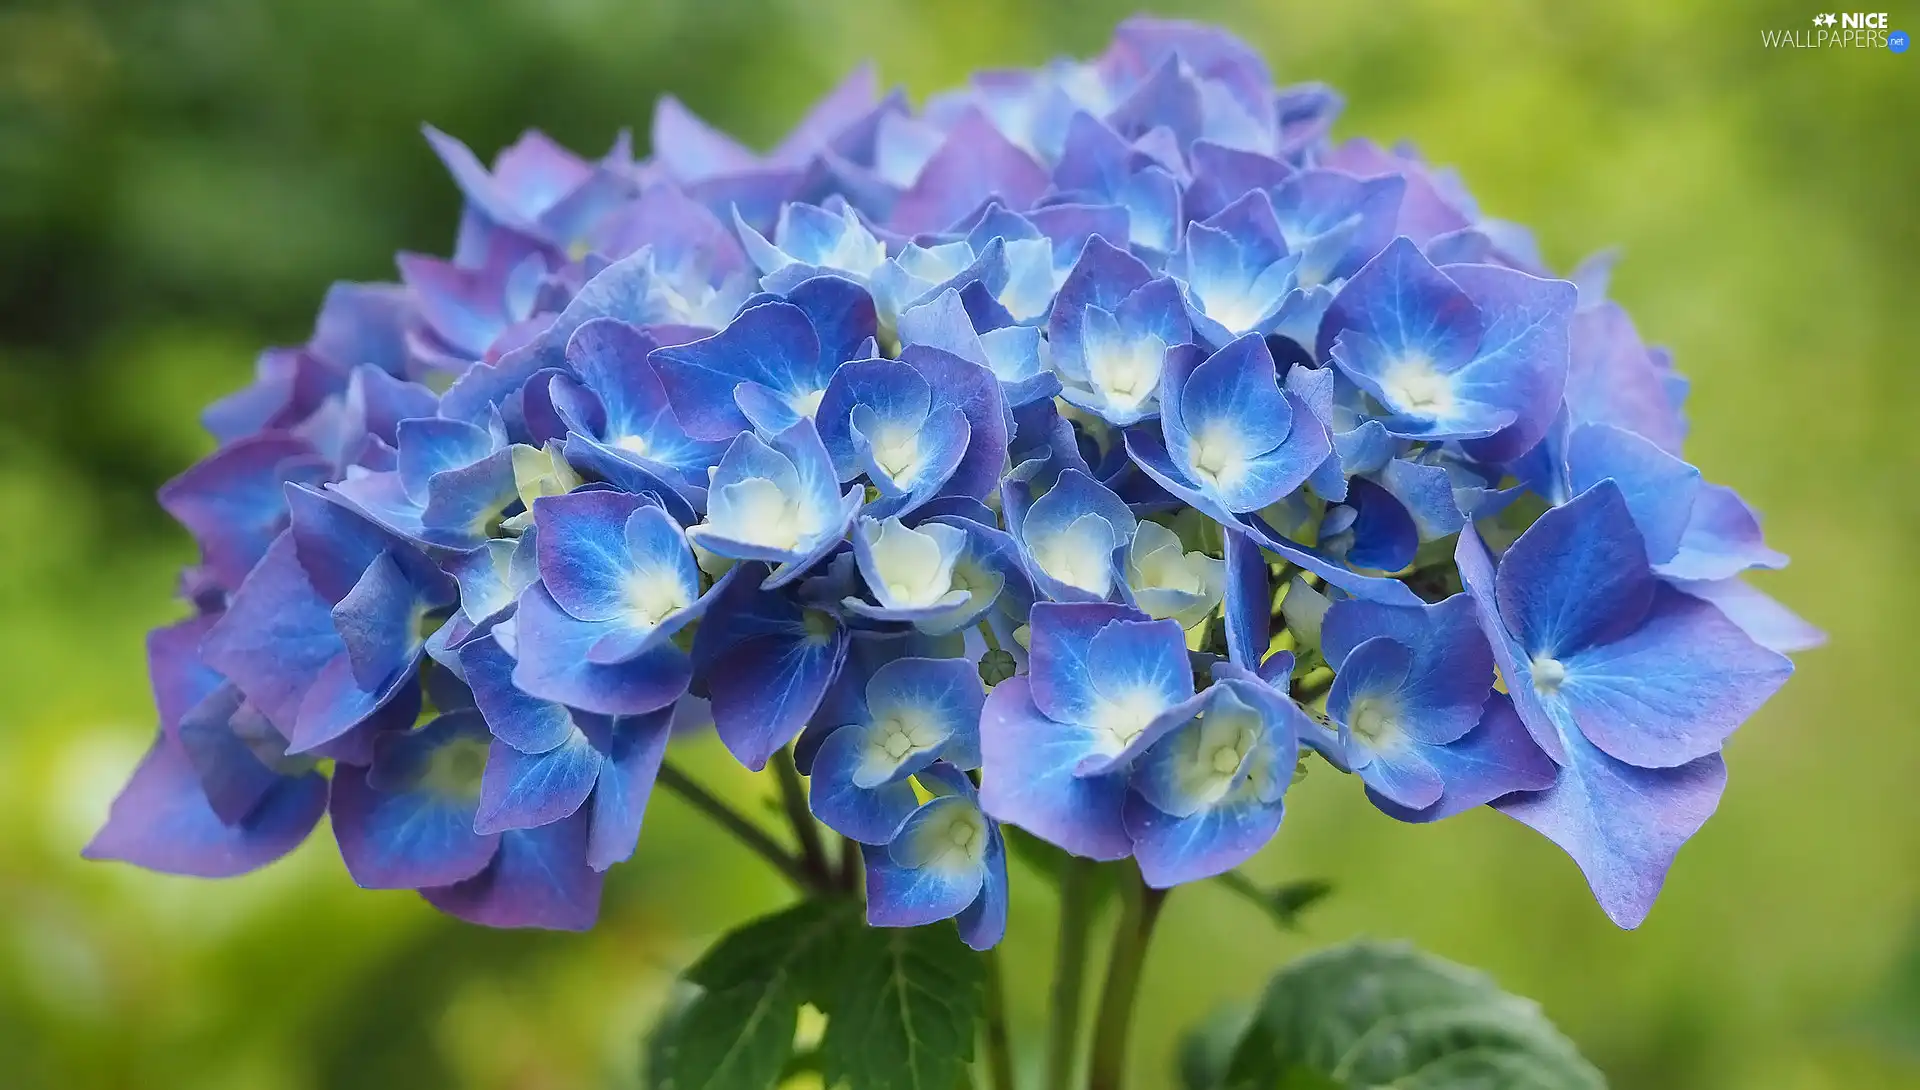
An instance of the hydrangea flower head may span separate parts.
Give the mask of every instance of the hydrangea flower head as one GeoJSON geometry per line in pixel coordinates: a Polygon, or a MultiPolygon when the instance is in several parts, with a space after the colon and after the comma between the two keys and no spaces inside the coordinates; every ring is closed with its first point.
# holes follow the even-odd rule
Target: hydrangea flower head
{"type": "Polygon", "coordinates": [[[647,148],[583,158],[532,132],[490,161],[429,128],[465,207],[451,255],[399,254],[397,284],[335,286],[305,344],[264,354],[254,382],[204,414],[218,448],[160,492],[201,551],[180,582],[190,616],[154,632],[148,648],[160,730],[87,853],[175,873],[225,877],[290,852],[326,815],[351,877],[367,888],[412,889],[445,912],[488,925],[581,928],[594,922],[604,871],[633,854],[654,785],[684,789],[669,752],[709,730],[739,763],[806,786],[787,809],[860,845],[870,923],[909,927],[950,919],[976,948],[997,943],[1007,921],[1006,826],[1093,860],[1125,860],[1159,888],[1224,873],[1275,838],[1300,771],[1329,765],[1392,818],[1424,823],[1490,804],[1571,854],[1612,920],[1635,927],[1726,786],[1722,747],[1821,636],[1746,580],[1783,564],[1746,501],[1684,460],[1686,382],[1605,294],[1606,259],[1558,277],[1519,227],[1485,216],[1451,172],[1365,141],[1329,142],[1341,99],[1319,84],[1281,86],[1249,47],[1212,27],[1135,18],[1098,57],[982,76],[917,110],[859,69],[762,154],[662,99],[647,148]]]}

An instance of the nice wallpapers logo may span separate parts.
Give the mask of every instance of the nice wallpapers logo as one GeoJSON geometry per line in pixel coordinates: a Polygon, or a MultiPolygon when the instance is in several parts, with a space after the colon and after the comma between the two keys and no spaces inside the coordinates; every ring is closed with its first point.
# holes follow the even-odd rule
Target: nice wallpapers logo
{"type": "Polygon", "coordinates": [[[1817,13],[1811,17],[1811,28],[1762,30],[1763,48],[1816,49],[1849,48],[1883,48],[1894,53],[1905,53],[1911,41],[1907,32],[1890,29],[1888,13],[1884,12],[1817,13]]]}

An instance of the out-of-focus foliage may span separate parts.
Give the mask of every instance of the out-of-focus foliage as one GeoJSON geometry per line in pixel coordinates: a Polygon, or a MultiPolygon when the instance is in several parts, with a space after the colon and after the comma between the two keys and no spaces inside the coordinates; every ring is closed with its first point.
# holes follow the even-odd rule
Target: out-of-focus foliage
{"type": "MultiPolygon", "coordinates": [[[[669,89],[715,123],[764,141],[859,58],[922,95],[979,68],[1096,49],[1131,3],[883,0],[189,0],[121,4],[17,0],[0,12],[0,692],[0,1082],[11,1087],[632,1087],[641,1032],[666,1002],[670,977],[717,931],[777,903],[778,882],[670,801],[651,814],[636,864],[618,872],[600,928],[586,937],[489,933],[439,918],[408,895],[352,891],[324,836],[260,875],[215,886],[79,862],[77,852],[151,731],[140,633],[174,614],[169,580],[189,547],[152,504],[151,490],[211,444],[192,424],[201,403],[243,382],[259,345],[300,340],[328,280],[389,278],[393,249],[446,250],[457,196],[416,131],[423,119],[487,148],[535,125],[582,150],[599,151],[624,124],[643,136],[653,96],[669,89]]],[[[1348,780],[1310,775],[1290,799],[1288,825],[1252,873],[1263,882],[1326,877],[1339,889],[1298,934],[1276,933],[1255,907],[1210,884],[1174,897],[1147,969],[1135,1064],[1140,1087],[1171,1085],[1177,1029],[1225,997],[1249,995],[1287,957],[1347,934],[1403,935],[1533,998],[1623,1088],[1811,1090],[1913,1086],[1912,1015],[1896,971],[1920,904],[1920,739],[1911,706],[1920,460],[1905,415],[1920,398],[1910,330],[1920,251],[1920,58],[1873,50],[1765,51],[1760,31],[1805,25],[1805,5],[1658,1],[1335,4],[1248,2],[1138,5],[1221,22],[1265,50],[1282,78],[1332,81],[1350,98],[1339,135],[1405,136],[1464,173],[1489,213],[1535,226],[1559,267],[1606,243],[1627,249],[1613,292],[1694,378],[1692,455],[1770,515],[1769,535],[1796,563],[1762,585],[1828,630],[1833,641],[1729,747],[1732,782],[1720,816],[1682,855],[1662,902],[1640,932],[1615,932],[1559,853],[1491,811],[1432,828],[1401,827],[1369,809],[1348,780]]],[[[1016,1020],[1043,1016],[1051,908],[1044,883],[1022,882],[1005,954],[1016,1020]]],[[[752,792],[753,779],[696,745],[691,766],[718,787],[752,792]]]]}

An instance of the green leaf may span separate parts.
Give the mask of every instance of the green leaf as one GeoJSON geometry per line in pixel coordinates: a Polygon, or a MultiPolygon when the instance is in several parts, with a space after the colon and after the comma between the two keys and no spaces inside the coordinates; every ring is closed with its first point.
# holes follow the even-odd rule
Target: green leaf
{"type": "Polygon", "coordinates": [[[1236,1047],[1247,1031],[1253,1013],[1245,1003],[1230,1003],[1217,1008],[1200,1023],[1189,1030],[1182,1036],[1177,1055],[1181,1090],[1212,1090],[1221,1085],[1236,1047]]]}
{"type": "Polygon", "coordinates": [[[826,1084],[869,1090],[954,1090],[966,1076],[983,1007],[983,965],[979,955],[962,944],[952,926],[942,924],[915,928],[866,928],[851,935],[842,953],[839,978],[820,1051],[826,1084]]]}
{"type": "Polygon", "coordinates": [[[1546,1019],[1535,1003],[1504,993],[1485,975],[1421,953],[1407,945],[1360,942],[1313,954],[1280,971],[1272,980],[1253,1019],[1233,1053],[1223,1085],[1231,1090],[1305,1090],[1318,1087],[1391,1088],[1402,1090],[1601,1090],[1605,1080],[1546,1019]]]}
{"type": "Polygon", "coordinates": [[[720,939],[684,976],[700,991],[661,1025],[647,1051],[655,1069],[651,1077],[657,1090],[767,1090],[776,1084],[792,1054],[799,1006],[814,995],[826,991],[836,971],[840,951],[859,926],[857,906],[841,901],[809,901],[750,923],[720,939]]]}

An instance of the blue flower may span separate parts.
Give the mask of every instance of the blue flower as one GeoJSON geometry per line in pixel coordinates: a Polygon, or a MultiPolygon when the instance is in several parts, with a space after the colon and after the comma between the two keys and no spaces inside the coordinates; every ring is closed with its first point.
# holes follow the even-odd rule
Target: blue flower
{"type": "Polygon", "coordinates": [[[584,491],[536,500],[535,513],[541,524],[536,545],[539,581],[521,593],[511,632],[515,685],[536,697],[603,715],[638,715],[669,706],[681,696],[691,678],[692,662],[672,637],[711,606],[713,595],[701,591],[701,575],[685,533],[664,510],[640,497],[609,491],[584,491]]]}
{"type": "Polygon", "coordinates": [[[800,420],[812,418],[836,369],[845,361],[872,355],[869,345],[877,327],[871,298],[856,284],[832,275],[802,281],[784,298],[750,304],[727,327],[710,338],[656,350],[650,357],[682,426],[692,438],[727,441],[749,426],[770,434],[787,430],[800,420]]]}
{"type": "Polygon", "coordinates": [[[766,581],[769,591],[799,577],[843,540],[850,521],[860,505],[862,493],[856,487],[841,495],[832,462],[811,421],[802,420],[768,444],[749,431],[736,438],[713,472],[705,521],[687,531],[691,541],[719,555],[741,560],[758,560],[778,565],[766,581]]]}
{"type": "Polygon", "coordinates": [[[1299,488],[1331,452],[1325,428],[1298,396],[1281,389],[1273,357],[1263,337],[1249,334],[1204,357],[1198,349],[1188,348],[1172,355],[1161,383],[1159,427],[1133,428],[1126,433],[1126,448],[1136,464],[1169,492],[1226,525],[1238,525],[1240,516],[1274,504],[1299,488]]]}
{"type": "Polygon", "coordinates": [[[692,439],[680,425],[648,356],[659,344],[643,330],[613,318],[599,318],[581,325],[568,342],[567,359],[578,378],[560,373],[549,380],[549,399],[567,430],[569,447],[587,446],[601,456],[593,464],[604,466],[606,458],[624,461],[670,485],[697,503],[704,503],[707,472],[725,449],[722,443],[692,439]]]}
{"type": "Polygon", "coordinates": [[[906,622],[928,635],[946,635],[974,625],[1006,595],[1014,602],[1030,601],[1031,596],[1013,539],[996,529],[959,516],[936,516],[909,528],[897,518],[879,520],[863,515],[854,529],[853,546],[858,568],[872,602],[849,596],[840,604],[852,613],[877,621],[906,622]]]}
{"type": "Polygon", "coordinates": [[[1504,800],[1498,807],[1553,839],[1581,865],[1608,915],[1624,927],[1636,926],[1646,915],[1678,848],[1710,815],[1725,784],[1725,768],[1718,751],[1729,734],[1783,684],[1793,669],[1787,659],[1756,644],[1711,604],[1659,583],[1647,561],[1645,545],[1619,487],[1607,480],[1545,514],[1502,556],[1497,572],[1474,531],[1462,531],[1457,559],[1515,706],[1533,739],[1561,768],[1552,788],[1504,800]]]}
{"type": "Polygon", "coordinates": [[[528,695],[513,682],[514,660],[495,640],[485,636],[462,645],[458,659],[475,703],[492,733],[473,826],[480,834],[545,827],[585,810],[589,827],[586,862],[600,872],[632,856],[646,805],[665,753],[673,710],[671,706],[639,716],[609,717],[582,712],[528,695]]]}
{"type": "Polygon", "coordinates": [[[1512,458],[1533,446],[1552,424],[1566,381],[1569,327],[1577,297],[1573,285],[1490,266],[1462,265],[1437,270],[1409,240],[1394,240],[1341,288],[1320,325],[1319,340],[1323,353],[1383,407],[1382,424],[1391,435],[1428,440],[1482,440],[1467,450],[1486,461],[1512,458]]]}
{"type": "Polygon", "coordinates": [[[1123,859],[1134,850],[1123,817],[1130,764],[1154,743],[1192,718],[1198,709],[1184,636],[1176,622],[1151,621],[1121,605],[1039,603],[1031,611],[1030,673],[998,684],[989,695],[980,721],[984,767],[981,802],[988,813],[1079,855],[1099,859],[1123,859]]]}
{"type": "Polygon", "coordinates": [[[1302,254],[1290,251],[1268,195],[1255,189],[1205,220],[1188,225],[1181,249],[1168,261],[1168,273],[1180,282],[1186,306],[1199,339],[1218,347],[1246,334],[1279,334],[1307,343],[1332,295],[1322,285],[1301,281],[1302,254]]]}
{"type": "Polygon", "coordinates": [[[721,588],[696,634],[693,655],[696,667],[695,692],[709,696],[718,736],[741,763],[757,771],[807,725],[837,677],[849,652],[850,634],[826,601],[802,600],[795,595],[763,593],[767,568],[751,562],[721,588]]]}
{"type": "Polygon", "coordinates": [[[1551,786],[1557,769],[1520,726],[1505,695],[1493,692],[1494,659],[1468,595],[1456,595],[1434,606],[1395,607],[1355,600],[1335,602],[1323,615],[1320,647],[1336,674],[1325,708],[1340,733],[1331,751],[1338,763],[1358,774],[1381,809],[1398,817],[1430,820],[1478,806],[1516,791],[1536,791],[1551,786]]]}
{"type": "Polygon", "coordinates": [[[1293,702],[1256,678],[1225,667],[1218,682],[1205,691],[1187,721],[1152,745],[1140,758],[1130,778],[1123,819],[1142,876],[1151,887],[1164,888],[1226,872],[1246,861],[1273,837],[1284,815],[1283,796],[1294,774],[1299,735],[1312,724],[1293,702]]]}
{"type": "Polygon", "coordinates": [[[1028,575],[1039,590],[1057,601],[1103,601],[1115,596],[1124,582],[1122,567],[1138,521],[1121,498],[1081,470],[1069,468],[1060,473],[1054,486],[1036,500],[1029,499],[1030,491],[1024,482],[1010,480],[1003,489],[1003,501],[1010,535],[1017,544],[1028,575]]]}
{"type": "Polygon", "coordinates": [[[984,695],[977,672],[966,659],[904,657],[885,662],[863,680],[852,673],[843,676],[832,698],[819,710],[817,721],[828,731],[815,752],[810,766],[812,810],[825,824],[848,837],[869,844],[888,844],[918,803],[910,779],[939,759],[961,770],[980,767],[979,723],[984,695]]]}
{"type": "Polygon", "coordinates": [[[955,917],[963,941],[978,951],[997,945],[1006,929],[1008,890],[1005,843],[997,823],[983,812],[973,782],[963,773],[942,762],[921,769],[917,776],[933,798],[911,810],[887,844],[863,844],[869,922],[876,926],[911,927],[955,917]]]}
{"type": "Polygon", "coordinates": [[[1049,325],[1054,364],[1064,385],[1062,396],[1072,404],[1119,426],[1131,424],[1158,411],[1157,396],[1169,348],[1191,342],[1191,331],[1174,281],[1154,277],[1138,259],[1097,237],[1091,239],[1055,299],[1049,325]]]}
{"type": "MultiPolygon", "coordinates": [[[[936,387],[914,367],[905,362],[878,359],[845,364],[835,372],[817,411],[820,436],[842,482],[864,478],[878,489],[877,511],[906,514],[940,494],[967,457],[973,436],[968,416],[953,400],[951,387],[936,387]]],[[[997,477],[997,458],[986,474],[972,473],[968,477],[986,477],[980,495],[990,490],[997,477]]],[[[970,491],[974,481],[964,481],[970,491]]]]}

